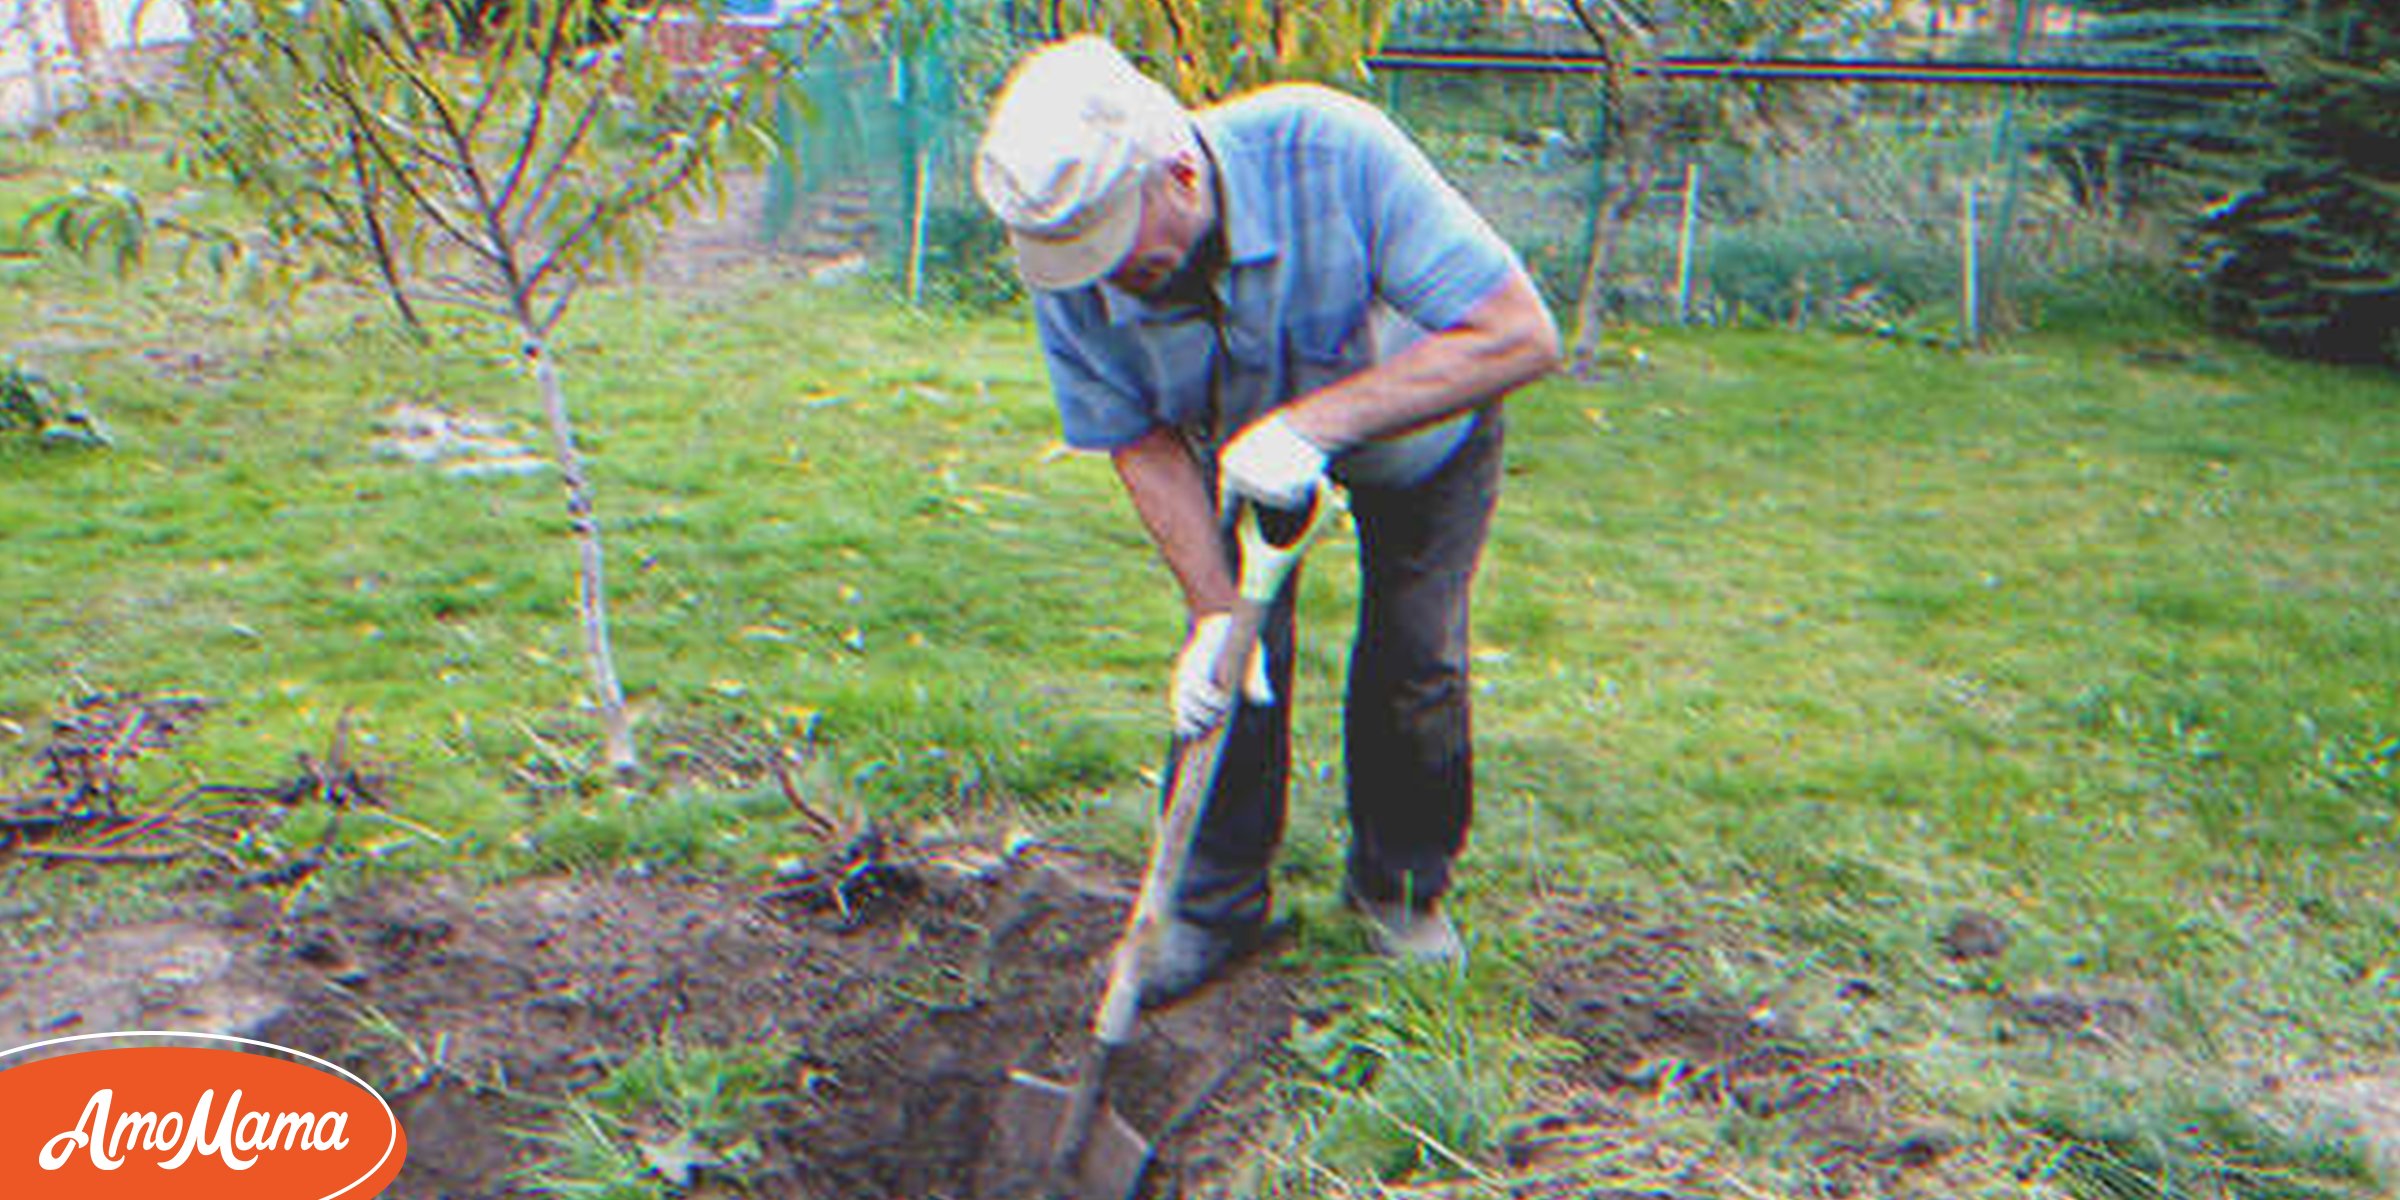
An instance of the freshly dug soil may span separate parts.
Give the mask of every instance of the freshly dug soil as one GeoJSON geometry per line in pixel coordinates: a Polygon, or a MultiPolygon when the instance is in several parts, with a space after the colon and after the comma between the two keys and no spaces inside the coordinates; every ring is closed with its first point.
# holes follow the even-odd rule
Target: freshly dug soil
{"type": "MultiPolygon", "coordinates": [[[[1011,1067],[1066,1078],[1099,994],[1101,964],[1130,891],[1071,856],[1030,850],[1010,858],[964,846],[852,875],[847,895],[811,892],[779,897],[702,879],[555,877],[516,883],[478,895],[451,887],[386,890],[353,897],[287,935],[288,953],[350,983],[304,995],[262,1037],[350,1062],[382,1060],[370,1079],[409,1079],[411,1054],[370,1033],[359,1018],[365,1006],[412,1035],[421,1049],[444,1037],[445,1070],[394,1099],[415,1151],[392,1196],[503,1196],[530,1147],[507,1130],[538,1128],[546,1116],[477,1081],[504,1079],[509,1092],[558,1097],[590,1083],[670,1026],[686,1043],[785,1043],[798,1051],[792,1080],[761,1159],[743,1170],[754,1194],[818,1197],[984,1197],[1000,1193],[989,1145],[992,1106],[1011,1067]]],[[[1155,1131],[1188,1116],[1259,1049],[1280,1043],[1292,1018],[1288,987],[1257,969],[1150,1019],[1111,1077],[1111,1098],[1138,1128],[1155,1131]]],[[[1189,1165],[1167,1154],[1156,1173],[1170,1179],[1189,1165]]]]}
{"type": "MultiPolygon", "coordinates": [[[[385,1091],[410,1134],[411,1159],[388,1196],[461,1200],[531,1194],[532,1131],[557,1127],[558,1105],[670,1031],[686,1045],[780,1044],[795,1051],[789,1077],[757,1135],[758,1153],[721,1182],[699,1174],[702,1193],[854,1200],[1005,1200],[1023,1189],[997,1171],[991,1143],[993,1106],[1014,1067],[1065,1080],[1083,1047],[1104,961],[1135,884],[1128,873],[1055,847],[873,842],[849,845],[801,878],[772,885],[616,871],[536,877],[480,887],[458,878],[384,880],[289,922],[262,898],[247,919],[150,921],[36,939],[43,948],[0,962],[0,1038],[10,1042],[115,1028],[173,1028],[242,1033],[344,1062],[385,1091]]],[[[1512,1134],[1504,1167],[1523,1176],[1522,1196],[1578,1194],[1542,1182],[1641,1138],[1621,1105],[1660,1091],[1667,1062],[1682,1093],[1790,1123],[1831,1195],[1932,1194],[1910,1178],[1951,1146],[1884,1113],[1877,1081],[1821,1059],[1744,1008],[1695,986],[1688,935],[1620,909],[1557,897],[1532,921],[1544,953],[1528,981],[1537,1026],[1579,1048],[1543,1090],[1556,1109],[1512,1134]]],[[[1304,1017],[1271,949],[1178,1006],[1147,1016],[1111,1081],[1110,1098],[1159,1149],[1146,1189],[1151,1196],[1225,1196],[1264,1122],[1264,1063],[1304,1017]]]]}

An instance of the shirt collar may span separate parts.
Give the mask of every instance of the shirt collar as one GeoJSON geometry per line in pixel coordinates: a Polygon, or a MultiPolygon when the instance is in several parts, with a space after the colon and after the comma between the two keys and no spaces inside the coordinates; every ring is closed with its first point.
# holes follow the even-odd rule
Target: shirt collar
{"type": "Polygon", "coordinates": [[[1194,123],[1220,180],[1221,213],[1226,225],[1227,249],[1231,266],[1249,265],[1276,257],[1280,248],[1266,191],[1269,181],[1246,168],[1246,164],[1227,151],[1211,121],[1214,112],[1203,113],[1194,123]]]}

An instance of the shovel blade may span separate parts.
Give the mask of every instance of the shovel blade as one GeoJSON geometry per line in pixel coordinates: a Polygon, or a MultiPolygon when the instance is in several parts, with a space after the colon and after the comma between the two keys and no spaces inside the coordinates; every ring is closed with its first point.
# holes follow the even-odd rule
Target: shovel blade
{"type": "Polygon", "coordinates": [[[1072,1171],[1054,1172],[1053,1153],[1074,1087],[1014,1070],[997,1103],[995,1126],[996,1150],[1005,1196],[1067,1196],[1079,1200],[1135,1200],[1153,1149],[1111,1106],[1101,1105],[1095,1113],[1083,1155],[1072,1171]]]}

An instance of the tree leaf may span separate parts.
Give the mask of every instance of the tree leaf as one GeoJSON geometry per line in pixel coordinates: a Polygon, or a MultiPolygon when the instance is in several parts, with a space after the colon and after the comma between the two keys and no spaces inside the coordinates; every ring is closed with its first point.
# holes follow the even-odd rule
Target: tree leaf
{"type": "Polygon", "coordinates": [[[677,1188],[689,1188],[698,1169],[724,1165],[724,1158],[696,1141],[687,1130],[667,1141],[643,1140],[638,1144],[643,1163],[677,1188]]]}

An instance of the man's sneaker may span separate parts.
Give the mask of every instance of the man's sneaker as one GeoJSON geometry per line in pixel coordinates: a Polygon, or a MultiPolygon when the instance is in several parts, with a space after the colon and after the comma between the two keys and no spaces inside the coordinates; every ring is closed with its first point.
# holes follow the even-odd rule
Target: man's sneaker
{"type": "Polygon", "coordinates": [[[1399,902],[1385,903],[1367,899],[1353,888],[1344,887],[1344,903],[1364,917],[1377,952],[1396,960],[1456,966],[1465,963],[1466,948],[1451,919],[1441,911],[1437,901],[1415,906],[1399,902]]]}
{"type": "Polygon", "coordinates": [[[1245,922],[1222,928],[1202,925],[1168,915],[1142,945],[1142,984],[1139,1003],[1145,1008],[1159,1007],[1177,1001],[1219,976],[1230,965],[1254,951],[1264,941],[1264,921],[1245,922]]]}

